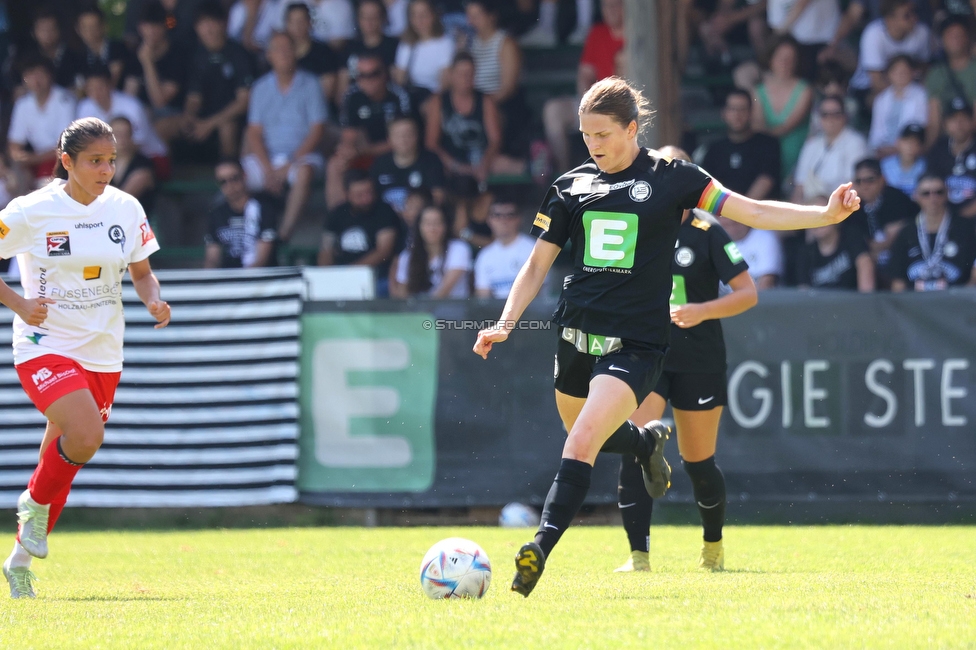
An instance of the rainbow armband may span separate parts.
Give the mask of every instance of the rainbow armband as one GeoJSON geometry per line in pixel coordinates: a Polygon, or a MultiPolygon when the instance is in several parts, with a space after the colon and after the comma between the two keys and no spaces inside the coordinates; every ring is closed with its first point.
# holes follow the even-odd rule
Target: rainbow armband
{"type": "Polygon", "coordinates": [[[699,200],[697,207],[705,211],[714,215],[721,215],[721,211],[726,201],[731,193],[715,180],[713,178],[706,187],[699,200]]]}

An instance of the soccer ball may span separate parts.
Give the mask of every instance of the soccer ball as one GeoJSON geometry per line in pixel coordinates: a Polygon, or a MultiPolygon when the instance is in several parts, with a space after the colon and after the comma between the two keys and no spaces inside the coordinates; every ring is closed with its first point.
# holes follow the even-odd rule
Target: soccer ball
{"type": "Polygon", "coordinates": [[[423,558],[420,568],[420,582],[425,593],[432,599],[459,598],[481,598],[488,590],[491,579],[491,567],[489,559],[484,550],[476,543],[467,539],[454,537],[442,540],[433,545],[423,558]]]}
{"type": "Polygon", "coordinates": [[[516,502],[512,502],[503,507],[499,516],[499,525],[506,528],[537,527],[539,524],[540,518],[538,513],[532,508],[521,503],[516,502]]]}

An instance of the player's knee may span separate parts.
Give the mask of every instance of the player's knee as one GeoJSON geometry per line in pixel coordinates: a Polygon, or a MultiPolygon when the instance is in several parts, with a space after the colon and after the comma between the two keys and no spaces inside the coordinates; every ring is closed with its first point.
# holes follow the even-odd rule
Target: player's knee
{"type": "Polygon", "coordinates": [[[70,446],[75,455],[79,455],[78,462],[84,462],[94,454],[102,445],[104,438],[104,425],[100,416],[96,418],[79,418],[77,422],[65,428],[64,433],[65,438],[70,441],[70,446]]]}
{"type": "Polygon", "coordinates": [[[725,488],[724,477],[716,463],[714,455],[701,461],[693,462],[682,460],[682,466],[689,477],[696,492],[700,490],[724,492],[725,488]]]}

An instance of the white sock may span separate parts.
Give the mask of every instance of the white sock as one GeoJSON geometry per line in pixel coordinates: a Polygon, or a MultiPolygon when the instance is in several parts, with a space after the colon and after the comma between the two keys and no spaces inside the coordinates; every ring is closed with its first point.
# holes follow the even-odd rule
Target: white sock
{"type": "Polygon", "coordinates": [[[8,559],[9,567],[29,567],[33,557],[22,547],[20,543],[15,541],[14,547],[8,559]]]}
{"type": "Polygon", "coordinates": [[[543,0],[540,5],[539,12],[539,28],[548,31],[555,32],[556,28],[557,12],[557,0],[543,0]]]}
{"type": "Polygon", "coordinates": [[[576,0],[577,20],[577,29],[582,31],[587,30],[592,26],[594,5],[593,0],[576,0]]]}

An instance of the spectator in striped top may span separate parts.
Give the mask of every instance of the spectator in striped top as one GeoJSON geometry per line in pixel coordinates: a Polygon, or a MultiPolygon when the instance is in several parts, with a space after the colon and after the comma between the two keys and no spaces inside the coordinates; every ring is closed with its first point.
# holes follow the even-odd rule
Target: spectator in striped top
{"type": "Polygon", "coordinates": [[[498,29],[498,9],[495,3],[484,0],[469,0],[466,5],[467,19],[474,32],[469,48],[475,64],[475,89],[491,97],[498,107],[502,125],[502,152],[515,157],[524,158],[528,155],[527,146],[530,137],[527,130],[532,121],[519,82],[522,65],[522,53],[516,41],[503,30],[498,29]]]}

